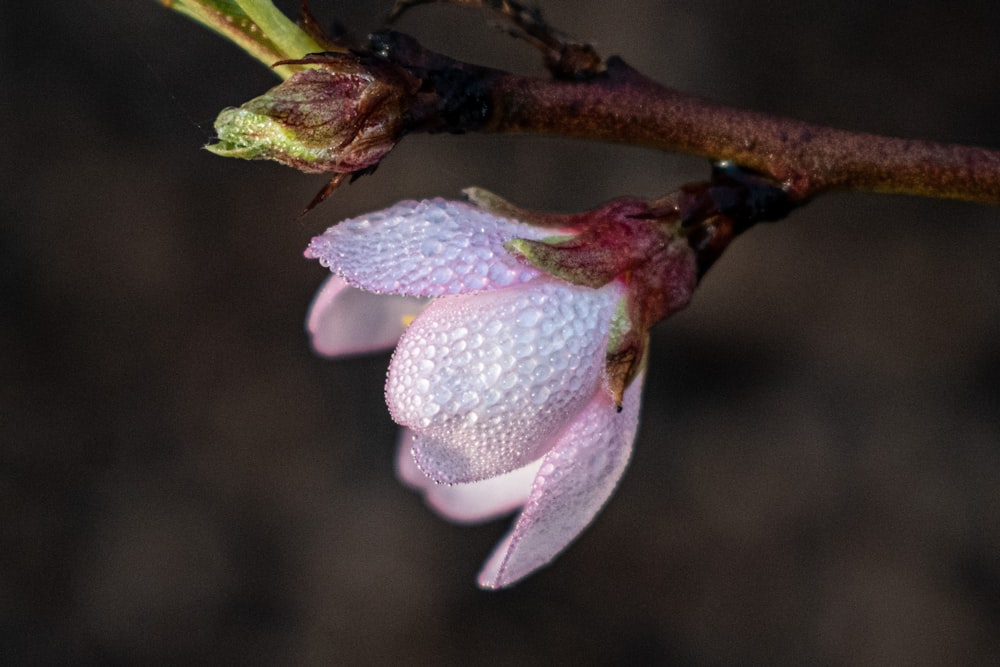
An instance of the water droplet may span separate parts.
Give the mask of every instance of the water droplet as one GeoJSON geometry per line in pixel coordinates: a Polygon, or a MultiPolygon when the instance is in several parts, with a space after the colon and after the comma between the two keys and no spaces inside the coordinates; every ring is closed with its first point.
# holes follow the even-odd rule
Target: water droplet
{"type": "Polygon", "coordinates": [[[451,391],[446,387],[441,385],[436,385],[432,396],[434,401],[441,404],[446,404],[452,399],[453,395],[451,391]]]}
{"type": "Polygon", "coordinates": [[[484,374],[484,378],[487,383],[491,385],[495,384],[500,377],[502,370],[501,366],[497,363],[493,363],[486,368],[484,374]]]}
{"type": "Polygon", "coordinates": [[[497,286],[508,286],[513,282],[516,276],[515,272],[501,264],[497,263],[492,265],[489,270],[489,277],[497,286]]]}
{"type": "Polygon", "coordinates": [[[541,386],[532,393],[531,400],[536,405],[540,405],[546,402],[551,392],[547,386],[541,386]]]}
{"type": "Polygon", "coordinates": [[[552,374],[552,368],[543,364],[538,366],[533,370],[532,375],[533,379],[537,382],[543,382],[549,379],[552,374]]]}
{"type": "Polygon", "coordinates": [[[512,352],[514,356],[519,359],[523,359],[531,356],[535,351],[534,345],[523,343],[519,343],[514,345],[512,352]]]}
{"type": "Polygon", "coordinates": [[[432,258],[441,253],[444,247],[443,243],[436,239],[426,239],[421,246],[421,254],[425,257],[432,258]]]}
{"type": "Polygon", "coordinates": [[[450,281],[453,277],[453,273],[449,267],[437,267],[431,274],[430,278],[433,284],[442,285],[450,281]]]}
{"type": "Polygon", "coordinates": [[[514,336],[514,340],[516,343],[527,344],[532,342],[535,338],[536,332],[532,329],[521,329],[516,331],[514,336]]]}
{"type": "Polygon", "coordinates": [[[471,274],[463,278],[463,283],[468,290],[480,290],[485,288],[488,284],[488,280],[485,276],[479,275],[473,275],[471,274]]]}
{"type": "Polygon", "coordinates": [[[516,321],[518,326],[527,328],[534,327],[542,317],[542,311],[537,308],[527,308],[519,313],[516,321]]]}
{"type": "Polygon", "coordinates": [[[459,399],[459,404],[461,408],[468,409],[476,406],[479,402],[479,397],[477,393],[471,390],[463,391],[459,399]]]}
{"type": "Polygon", "coordinates": [[[503,393],[496,388],[490,388],[483,394],[483,405],[488,406],[492,406],[500,402],[503,398],[503,393]]]}

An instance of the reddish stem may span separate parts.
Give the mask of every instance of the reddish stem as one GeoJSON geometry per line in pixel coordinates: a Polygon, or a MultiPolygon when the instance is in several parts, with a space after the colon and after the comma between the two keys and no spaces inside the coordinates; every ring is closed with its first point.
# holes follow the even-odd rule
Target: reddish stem
{"type": "Polygon", "coordinates": [[[793,200],[803,201],[827,190],[850,189],[949,198],[1000,204],[1000,150],[888,137],[842,130],[730,107],[668,89],[636,72],[619,59],[610,59],[607,73],[582,83],[524,77],[500,72],[488,78],[492,109],[482,131],[569,136],[640,145],[728,160],[760,172],[784,184],[793,200]]]}

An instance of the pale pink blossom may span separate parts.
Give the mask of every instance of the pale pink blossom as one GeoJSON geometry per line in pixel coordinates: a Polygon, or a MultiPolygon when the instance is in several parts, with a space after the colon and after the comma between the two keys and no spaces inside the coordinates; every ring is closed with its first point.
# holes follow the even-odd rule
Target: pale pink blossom
{"type": "Polygon", "coordinates": [[[549,275],[503,248],[512,239],[542,240],[570,231],[539,227],[488,212],[469,203],[438,200],[403,202],[385,210],[339,223],[312,241],[306,253],[334,272],[314,300],[307,324],[316,351],[327,356],[351,354],[398,344],[389,366],[385,395],[392,418],[404,427],[396,470],[406,484],[423,492],[430,506],[447,518],[461,522],[483,521],[523,507],[510,534],[499,544],[479,574],[479,584],[487,589],[509,586],[552,560],[588,525],[612,493],[629,460],[638,421],[642,373],[626,388],[620,410],[606,382],[605,367],[613,321],[623,313],[626,287],[615,279],[598,288],[574,284],[549,275]]]}

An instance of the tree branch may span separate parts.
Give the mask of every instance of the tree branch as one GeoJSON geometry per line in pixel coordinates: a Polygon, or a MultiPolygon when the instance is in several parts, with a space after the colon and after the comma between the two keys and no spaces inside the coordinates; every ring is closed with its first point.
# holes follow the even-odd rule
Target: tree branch
{"type": "Polygon", "coordinates": [[[491,78],[489,88],[492,109],[482,131],[568,136],[602,140],[696,154],[715,159],[726,159],[768,175],[785,186],[794,200],[805,200],[828,190],[847,189],[948,198],[1000,204],[1000,151],[981,148],[852,132],[726,106],[660,86],[613,57],[608,63],[607,73],[582,83],[529,78],[503,72],[491,78]]]}
{"type": "MultiPolygon", "coordinates": [[[[488,6],[507,18],[519,34],[542,51],[553,79],[532,78],[465,63],[423,48],[412,38],[392,30],[373,33],[368,50],[351,50],[314,37],[284,18],[268,0],[159,0],[233,40],[271,66],[278,55],[281,75],[309,68],[237,110],[224,110],[215,126],[221,142],[209,148],[220,154],[251,159],[273,159],[308,172],[333,172],[336,176],[319,200],[347,176],[368,174],[404,135],[411,132],[466,132],[525,133],[594,139],[695,154],[757,171],[782,187],[793,205],[828,191],[847,189],[948,198],[1000,205],[1000,151],[842,130],[718,104],[664,87],[614,57],[603,62],[589,46],[570,42],[513,0],[449,0],[455,3],[488,6]],[[310,50],[339,52],[308,56],[310,50]]],[[[404,0],[397,5],[397,12],[428,0],[404,0]]],[[[302,15],[311,20],[305,3],[302,15]]]]}

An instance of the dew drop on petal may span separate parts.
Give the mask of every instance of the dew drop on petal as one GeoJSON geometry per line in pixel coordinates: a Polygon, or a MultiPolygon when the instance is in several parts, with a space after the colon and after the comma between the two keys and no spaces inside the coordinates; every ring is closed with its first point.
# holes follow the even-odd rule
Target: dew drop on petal
{"type": "Polygon", "coordinates": [[[534,327],[538,323],[542,316],[542,312],[537,308],[527,308],[518,313],[516,321],[518,326],[528,328],[534,327]]]}
{"type": "Polygon", "coordinates": [[[502,372],[502,367],[497,363],[492,363],[484,369],[483,380],[486,384],[491,385],[495,384],[499,379],[502,372]]]}
{"type": "Polygon", "coordinates": [[[453,394],[445,385],[438,385],[434,387],[432,396],[434,401],[440,404],[447,404],[453,398],[453,394]]]}
{"type": "Polygon", "coordinates": [[[531,396],[531,400],[534,404],[539,405],[544,404],[550,396],[550,390],[547,386],[543,385],[534,390],[531,396]]]}
{"type": "Polygon", "coordinates": [[[470,391],[465,391],[459,396],[460,407],[465,408],[471,408],[477,405],[480,399],[476,392],[470,391]]]}
{"type": "Polygon", "coordinates": [[[433,270],[430,276],[430,279],[433,284],[439,285],[443,285],[449,282],[454,275],[451,268],[442,266],[444,267],[439,267],[433,270]]]}
{"type": "Polygon", "coordinates": [[[541,383],[546,381],[552,376],[552,370],[548,365],[540,364],[532,371],[532,377],[536,383],[541,383]]]}
{"type": "Polygon", "coordinates": [[[440,240],[434,239],[428,239],[421,245],[421,254],[427,258],[432,258],[440,254],[444,250],[444,245],[440,240]]]}
{"type": "Polygon", "coordinates": [[[514,335],[515,342],[521,344],[529,344],[536,338],[536,333],[534,329],[521,328],[514,335]]]}
{"type": "Polygon", "coordinates": [[[515,358],[526,358],[532,356],[536,350],[531,344],[525,343],[516,343],[513,348],[513,354],[515,358]]]}

